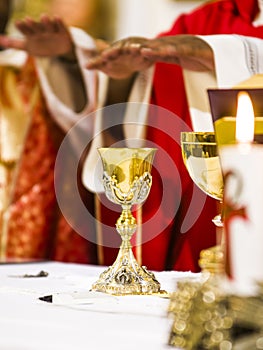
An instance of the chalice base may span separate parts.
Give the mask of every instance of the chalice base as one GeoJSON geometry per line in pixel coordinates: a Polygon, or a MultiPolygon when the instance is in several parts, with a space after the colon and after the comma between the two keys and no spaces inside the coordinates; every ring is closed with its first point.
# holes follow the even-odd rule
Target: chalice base
{"type": "Polygon", "coordinates": [[[114,295],[125,295],[152,294],[160,292],[160,283],[156,279],[153,273],[148,271],[146,267],[141,267],[137,262],[135,258],[131,249],[121,246],[117,257],[113,265],[111,266],[100,275],[98,280],[92,286],[92,290],[95,291],[102,292],[114,295]]]}

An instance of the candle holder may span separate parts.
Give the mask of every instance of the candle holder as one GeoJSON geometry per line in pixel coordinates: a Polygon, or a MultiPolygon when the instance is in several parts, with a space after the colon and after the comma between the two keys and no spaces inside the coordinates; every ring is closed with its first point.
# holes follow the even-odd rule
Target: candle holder
{"type": "Polygon", "coordinates": [[[142,204],[147,198],[151,188],[152,182],[151,169],[154,156],[156,149],[150,148],[101,148],[98,149],[103,165],[103,183],[106,195],[111,202],[119,204],[122,208],[122,212],[116,223],[116,228],[122,239],[118,255],[114,264],[101,274],[97,282],[93,283],[92,290],[116,295],[139,294],[150,294],[160,292],[160,284],[156,279],[153,273],[148,271],[146,267],[141,267],[136,260],[133,254],[130,240],[137,227],[136,220],[130,211],[133,204],[142,204]]]}

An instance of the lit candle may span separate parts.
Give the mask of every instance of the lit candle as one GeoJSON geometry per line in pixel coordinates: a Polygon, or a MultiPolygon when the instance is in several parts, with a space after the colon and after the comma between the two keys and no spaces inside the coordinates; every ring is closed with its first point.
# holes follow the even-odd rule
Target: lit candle
{"type": "Polygon", "coordinates": [[[236,141],[240,143],[248,143],[253,142],[254,138],[254,114],[252,102],[248,93],[244,92],[240,92],[238,95],[238,99],[236,119],[236,141]]]}
{"type": "Polygon", "coordinates": [[[225,240],[226,272],[231,282],[231,286],[235,287],[237,293],[249,295],[254,294],[257,289],[257,281],[263,281],[263,145],[253,143],[254,137],[254,115],[252,103],[248,94],[244,92],[238,94],[238,106],[236,120],[236,144],[221,146],[219,152],[224,178],[224,203],[225,215],[224,222],[225,240]]]}

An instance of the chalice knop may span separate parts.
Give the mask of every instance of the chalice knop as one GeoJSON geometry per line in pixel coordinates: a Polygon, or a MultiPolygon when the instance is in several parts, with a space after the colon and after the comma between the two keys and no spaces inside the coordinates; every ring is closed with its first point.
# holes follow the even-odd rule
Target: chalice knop
{"type": "Polygon", "coordinates": [[[122,239],[122,242],[116,259],[112,266],[102,273],[97,281],[92,285],[92,290],[118,295],[137,294],[150,294],[160,292],[160,284],[156,279],[153,273],[148,271],[146,267],[139,265],[133,254],[130,240],[137,227],[136,220],[131,211],[132,204],[142,204],[147,198],[151,188],[152,182],[151,169],[154,156],[156,149],[152,148],[100,148],[98,149],[103,165],[103,183],[106,195],[109,200],[122,206],[122,212],[116,223],[116,228],[122,239]]]}

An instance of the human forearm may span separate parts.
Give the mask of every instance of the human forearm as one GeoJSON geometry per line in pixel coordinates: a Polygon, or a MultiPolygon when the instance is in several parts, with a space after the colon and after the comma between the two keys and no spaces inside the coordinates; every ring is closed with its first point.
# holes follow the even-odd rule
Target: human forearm
{"type": "Polygon", "coordinates": [[[156,39],[150,40],[141,48],[141,55],[155,62],[160,61],[179,65],[183,68],[195,71],[209,71],[214,70],[214,59],[213,52],[211,48],[205,41],[200,38],[196,36],[190,35],[178,35],[174,36],[170,36],[162,37],[156,39]]]}

